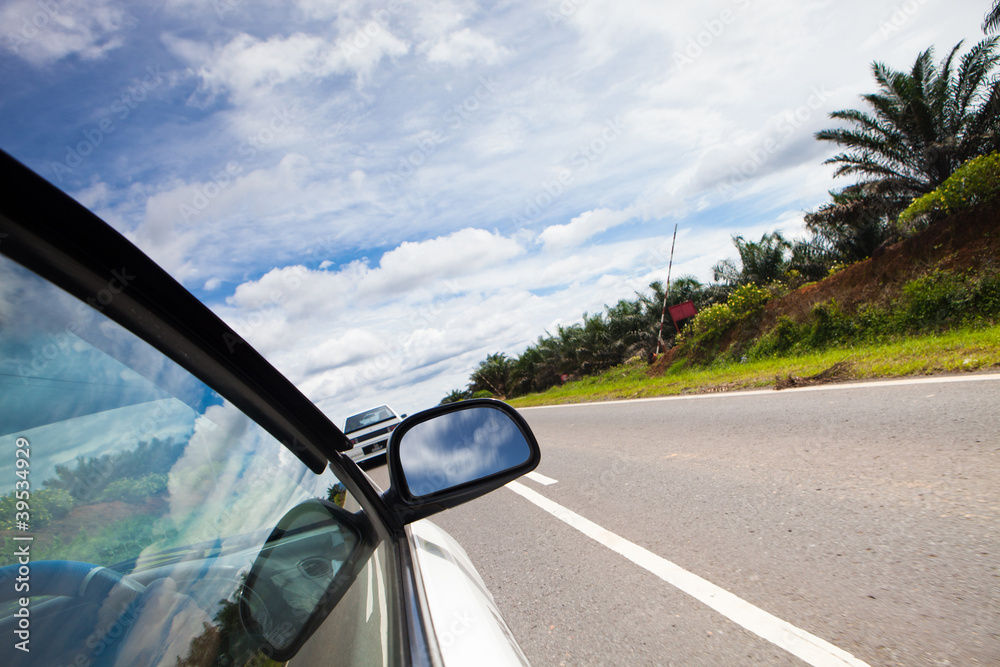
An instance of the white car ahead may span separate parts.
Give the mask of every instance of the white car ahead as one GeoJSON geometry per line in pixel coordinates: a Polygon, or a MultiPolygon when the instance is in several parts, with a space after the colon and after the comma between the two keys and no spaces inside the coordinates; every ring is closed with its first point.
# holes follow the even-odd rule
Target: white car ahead
{"type": "Polygon", "coordinates": [[[391,433],[407,415],[398,416],[389,406],[383,405],[365,411],[347,418],[344,429],[344,435],[348,437],[352,448],[345,453],[357,463],[372,459],[385,454],[391,433]]]}

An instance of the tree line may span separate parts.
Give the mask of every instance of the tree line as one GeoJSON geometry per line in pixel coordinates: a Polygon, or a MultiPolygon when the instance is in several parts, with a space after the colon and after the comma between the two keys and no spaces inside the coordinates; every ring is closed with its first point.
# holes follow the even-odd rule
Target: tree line
{"type": "MultiPolygon", "coordinates": [[[[467,388],[451,391],[442,403],[486,395],[507,398],[545,390],[566,381],[606,370],[638,356],[650,362],[657,348],[662,304],[692,300],[700,311],[725,302],[733,292],[744,285],[788,289],[823,278],[842,267],[869,258],[881,248],[919,231],[935,220],[955,210],[934,202],[958,201],[967,206],[1000,190],[997,153],[1000,149],[1000,79],[997,75],[998,37],[987,37],[962,54],[962,41],[936,62],[932,46],[918,55],[909,71],[897,71],[877,61],[871,67],[877,90],[861,96],[864,108],[835,111],[829,115],[841,125],[816,133],[815,139],[837,145],[841,150],[824,163],[836,165],[835,177],[850,177],[854,183],[830,193],[830,200],[805,216],[806,238],[787,239],[778,231],[764,234],[758,241],[734,235],[735,258],[723,260],[713,267],[713,281],[705,285],[688,275],[672,283],[668,295],[659,281],[597,314],[584,314],[581,322],[547,332],[518,356],[492,353],[473,371],[467,388]]],[[[982,27],[988,33],[1000,29],[1000,2],[996,0],[982,27]]],[[[668,319],[663,335],[666,348],[673,342],[674,328],[668,319]]]]}

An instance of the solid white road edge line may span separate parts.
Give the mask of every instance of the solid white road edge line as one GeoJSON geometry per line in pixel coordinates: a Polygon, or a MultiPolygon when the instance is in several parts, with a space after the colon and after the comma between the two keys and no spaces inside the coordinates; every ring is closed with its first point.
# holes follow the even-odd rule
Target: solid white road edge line
{"type": "Polygon", "coordinates": [[[1000,381],[1000,374],[983,374],[985,375],[948,376],[865,382],[837,383],[787,389],[779,391],[772,389],[706,393],[608,401],[598,401],[518,408],[518,411],[601,406],[666,401],[741,397],[761,395],[784,395],[801,392],[826,391],[883,387],[889,386],[931,384],[954,383],[984,381],[1000,381]]]}
{"type": "Polygon", "coordinates": [[[548,477],[539,473],[533,471],[525,474],[525,476],[537,483],[547,486],[557,483],[557,480],[548,477]]]}
{"type": "Polygon", "coordinates": [[[776,617],[729,592],[647,550],[609,531],[517,482],[509,482],[508,488],[582,533],[621,555],[748,630],[815,667],[869,667],[866,663],[837,647],[776,617]]]}

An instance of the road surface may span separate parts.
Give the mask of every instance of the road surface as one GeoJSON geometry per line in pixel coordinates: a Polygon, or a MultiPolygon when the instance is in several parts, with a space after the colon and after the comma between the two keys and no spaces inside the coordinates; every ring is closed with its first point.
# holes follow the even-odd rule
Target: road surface
{"type": "MultiPolygon", "coordinates": [[[[536,474],[478,500],[432,518],[465,546],[529,659],[536,665],[866,665],[1000,665],[1000,377],[964,376],[965,380],[830,386],[809,390],[768,391],[523,410],[544,454],[536,474]]],[[[389,486],[384,466],[369,472],[378,484],[389,486]]]]}

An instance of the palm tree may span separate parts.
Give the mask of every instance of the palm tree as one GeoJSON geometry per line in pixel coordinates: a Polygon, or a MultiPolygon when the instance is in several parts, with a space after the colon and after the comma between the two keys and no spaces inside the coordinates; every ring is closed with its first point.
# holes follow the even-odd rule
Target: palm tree
{"type": "Polygon", "coordinates": [[[540,392],[558,384],[561,378],[558,368],[559,360],[551,337],[545,338],[540,336],[536,344],[528,347],[514,362],[511,373],[512,395],[521,395],[533,392],[540,392]]]}
{"type": "Polygon", "coordinates": [[[488,355],[471,376],[471,382],[469,387],[470,393],[484,390],[489,391],[502,399],[507,397],[513,363],[503,352],[488,355]]]}
{"type": "Polygon", "coordinates": [[[918,56],[909,73],[893,70],[881,63],[873,63],[872,70],[879,87],[879,92],[862,96],[871,111],[843,110],[829,114],[831,118],[847,122],[852,127],[824,130],[815,135],[817,139],[836,143],[848,149],[825,162],[838,165],[835,176],[860,175],[857,193],[891,202],[895,209],[915,197],[932,191],[968,159],[1000,149],[1000,83],[992,73],[1000,57],[995,53],[998,37],[982,40],[963,57],[956,71],[953,66],[961,41],[939,65],[935,66],[932,47],[918,56]]]}
{"type": "Polygon", "coordinates": [[[439,404],[442,405],[462,401],[469,398],[469,393],[464,390],[457,389],[451,391],[446,397],[441,400],[439,404]]]}
{"type": "Polygon", "coordinates": [[[742,236],[734,235],[732,239],[740,257],[738,266],[732,259],[726,259],[713,266],[714,281],[723,281],[731,286],[736,286],[751,283],[763,286],[783,278],[787,267],[787,259],[784,253],[792,246],[778,231],[763,234],[759,242],[747,241],[742,236]]]}
{"type": "Polygon", "coordinates": [[[1000,28],[1000,0],[996,0],[992,9],[986,16],[982,28],[985,33],[988,33],[997,29],[1000,28]]]}
{"type": "MultiPolygon", "coordinates": [[[[900,206],[908,204],[909,200],[899,201],[894,197],[880,197],[867,192],[861,186],[850,186],[839,192],[830,192],[832,201],[820,207],[817,211],[806,214],[804,218],[807,230],[814,236],[807,244],[812,250],[818,250],[825,257],[827,268],[835,262],[851,263],[868,258],[881,246],[897,241],[900,237],[899,231],[894,222],[900,206]]],[[[804,260],[816,260],[820,257],[799,244],[793,247],[793,263],[796,269],[803,271],[799,264],[804,260]]]]}

